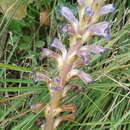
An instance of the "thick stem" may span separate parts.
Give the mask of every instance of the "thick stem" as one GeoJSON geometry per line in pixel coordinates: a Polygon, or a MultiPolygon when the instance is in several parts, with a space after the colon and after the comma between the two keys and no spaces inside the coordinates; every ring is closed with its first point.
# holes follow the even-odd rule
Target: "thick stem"
{"type": "Polygon", "coordinates": [[[62,89],[54,92],[52,93],[51,94],[50,108],[47,114],[46,115],[46,122],[44,130],[54,130],[55,116],[55,109],[58,108],[59,104],[60,106],[60,101],[62,97],[63,90],[67,76],[67,75],[71,70],[73,66],[73,62],[75,61],[68,59],[70,58],[70,54],[71,55],[75,52],[77,52],[80,48],[81,44],[78,40],[74,46],[70,47],[70,48],[68,52],[68,54],[65,61],[63,65],[63,67],[61,71],[59,73],[60,82],[59,85],[62,89]]]}
{"type": "Polygon", "coordinates": [[[46,124],[44,129],[42,130],[54,130],[54,120],[55,122],[54,117],[53,119],[51,115],[47,117],[46,120],[46,124]]]}
{"type": "Polygon", "coordinates": [[[46,116],[46,121],[45,128],[42,130],[54,130],[55,117],[55,113],[54,110],[59,106],[61,98],[62,98],[62,92],[64,91],[61,90],[59,91],[55,91],[55,93],[53,93],[52,97],[51,95],[50,108],[50,109],[47,115],[46,116]]]}

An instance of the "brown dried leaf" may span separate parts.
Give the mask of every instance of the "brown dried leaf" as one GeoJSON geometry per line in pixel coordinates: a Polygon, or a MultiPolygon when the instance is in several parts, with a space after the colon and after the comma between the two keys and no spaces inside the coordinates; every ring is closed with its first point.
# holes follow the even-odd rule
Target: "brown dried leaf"
{"type": "Polygon", "coordinates": [[[40,24],[43,25],[50,25],[49,13],[46,9],[45,11],[40,12],[40,24]]]}
{"type": "Polygon", "coordinates": [[[25,17],[27,13],[27,4],[28,3],[30,3],[34,1],[32,0],[28,0],[27,2],[27,3],[25,3],[20,3],[22,4],[18,7],[17,8],[18,1],[14,0],[0,0],[0,6],[2,10],[0,12],[1,12],[6,16],[4,17],[8,17],[7,18],[13,15],[13,19],[21,19],[25,17]]]}
{"type": "Polygon", "coordinates": [[[70,114],[66,115],[60,116],[55,119],[54,126],[54,128],[55,130],[62,121],[67,121],[74,122],[75,118],[75,115],[73,114],[70,114]]]}
{"type": "Polygon", "coordinates": [[[41,111],[43,108],[44,110],[44,108],[46,105],[46,103],[36,103],[38,104],[33,104],[31,107],[31,111],[35,113],[37,113],[41,111]]]}
{"type": "Polygon", "coordinates": [[[64,111],[69,112],[76,112],[76,105],[74,104],[70,104],[66,105],[63,105],[59,107],[63,110],[62,111],[66,112],[64,111]]]}
{"type": "Polygon", "coordinates": [[[63,121],[69,121],[74,122],[75,118],[75,115],[73,114],[67,114],[69,115],[65,115],[58,117],[63,121]]]}

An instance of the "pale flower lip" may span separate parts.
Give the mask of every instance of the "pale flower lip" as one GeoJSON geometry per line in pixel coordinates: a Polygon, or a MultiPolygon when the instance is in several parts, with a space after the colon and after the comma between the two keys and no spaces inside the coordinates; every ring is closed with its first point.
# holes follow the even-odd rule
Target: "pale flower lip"
{"type": "Polygon", "coordinates": [[[78,76],[85,84],[89,83],[93,81],[90,75],[82,71],[75,69],[74,69],[70,71],[68,75],[68,80],[72,78],[74,76],[78,76]]]}
{"type": "Polygon", "coordinates": [[[87,56],[88,54],[88,56],[92,54],[92,53],[95,54],[101,54],[107,49],[99,45],[86,45],[82,47],[81,48],[79,52],[80,55],[80,53],[83,54],[87,56]]]}
{"type": "Polygon", "coordinates": [[[57,59],[61,56],[55,52],[51,50],[46,48],[43,48],[41,49],[43,54],[44,55],[48,57],[51,57],[57,59]]]}
{"type": "Polygon", "coordinates": [[[52,42],[51,46],[56,48],[60,50],[62,53],[66,53],[66,49],[64,45],[62,43],[58,38],[54,38],[53,42],[52,42]]]}
{"type": "Polygon", "coordinates": [[[71,23],[77,23],[78,21],[75,16],[74,16],[72,12],[68,7],[62,6],[61,7],[61,14],[71,23]]]}
{"type": "Polygon", "coordinates": [[[63,60],[66,54],[63,54],[62,56],[55,52],[51,50],[46,48],[42,48],[41,51],[42,49],[42,56],[41,54],[40,59],[44,59],[42,58],[47,57],[54,58],[57,62],[59,67],[62,66],[63,60]]]}
{"type": "Polygon", "coordinates": [[[77,54],[77,55],[80,59],[77,61],[77,65],[81,65],[79,64],[84,65],[88,65],[89,63],[90,58],[92,54],[97,54],[102,55],[103,53],[107,48],[105,48],[99,45],[85,45],[81,47],[77,54]]]}
{"type": "Polygon", "coordinates": [[[91,33],[93,35],[103,36],[106,40],[109,40],[110,38],[109,29],[109,25],[110,23],[105,21],[103,22],[101,22],[93,25],[89,27],[87,31],[91,33]]]}
{"type": "Polygon", "coordinates": [[[115,10],[115,6],[114,8],[113,4],[108,4],[99,9],[98,13],[101,15],[107,14],[108,13],[116,11],[115,10]]]}
{"type": "Polygon", "coordinates": [[[81,70],[78,74],[80,79],[86,84],[92,82],[93,81],[91,77],[89,77],[91,76],[86,73],[82,71],[81,70]]]}
{"type": "Polygon", "coordinates": [[[74,16],[73,12],[67,7],[63,6],[61,6],[61,15],[65,17],[71,24],[73,28],[74,32],[78,32],[79,24],[79,23],[78,19],[74,16]]]}

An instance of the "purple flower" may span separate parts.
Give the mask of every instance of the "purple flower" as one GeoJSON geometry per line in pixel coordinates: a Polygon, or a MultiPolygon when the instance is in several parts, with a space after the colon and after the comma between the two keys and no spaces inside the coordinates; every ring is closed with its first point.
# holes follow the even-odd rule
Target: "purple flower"
{"type": "Polygon", "coordinates": [[[91,53],[97,54],[101,54],[107,49],[103,47],[98,45],[86,45],[82,47],[81,48],[79,52],[79,55],[84,55],[82,54],[87,55],[89,55],[87,56],[91,55],[91,53]]]}
{"type": "Polygon", "coordinates": [[[80,77],[81,81],[82,79],[85,84],[89,83],[93,81],[91,77],[89,77],[91,76],[86,73],[81,71],[78,73],[79,79],[80,77]]]}
{"type": "Polygon", "coordinates": [[[113,4],[108,4],[99,9],[99,11],[98,11],[100,15],[102,15],[115,11],[115,6],[114,8],[113,4]]]}
{"type": "Polygon", "coordinates": [[[62,43],[58,38],[55,38],[52,43],[51,46],[57,48],[58,49],[63,53],[67,53],[65,47],[62,43]]]}
{"type": "Polygon", "coordinates": [[[39,72],[36,72],[36,81],[43,81],[48,83],[51,82],[51,79],[47,76],[46,75],[39,72]]]}
{"type": "Polygon", "coordinates": [[[90,45],[89,47],[92,53],[97,54],[101,54],[107,49],[102,47],[103,46],[95,45],[90,45]]]}
{"type": "Polygon", "coordinates": [[[82,47],[81,47],[77,54],[77,57],[78,55],[79,59],[78,58],[75,64],[75,66],[84,65],[88,65],[89,64],[90,56],[93,54],[101,54],[107,49],[103,47],[98,45],[86,45],[82,47]]]}
{"type": "Polygon", "coordinates": [[[82,71],[76,70],[78,69],[73,69],[73,71],[72,69],[68,75],[67,76],[68,81],[69,79],[75,76],[77,76],[82,80],[83,80],[84,83],[89,83],[93,81],[91,77],[89,77],[91,76],[86,73],[82,71]]]}
{"type": "Polygon", "coordinates": [[[74,16],[72,12],[68,7],[62,6],[61,9],[61,14],[71,23],[77,23],[78,21],[75,16],[74,16]]]}
{"type": "Polygon", "coordinates": [[[71,24],[74,31],[75,32],[77,32],[78,31],[79,23],[75,16],[73,14],[71,10],[67,7],[62,6],[61,9],[61,13],[71,24]]]}
{"type": "Polygon", "coordinates": [[[65,55],[62,56],[55,52],[51,50],[46,48],[42,48],[42,56],[40,57],[41,59],[45,57],[45,56],[48,57],[54,58],[58,63],[58,67],[62,66],[63,62],[63,56],[65,55]]]}
{"type": "Polygon", "coordinates": [[[93,25],[88,28],[88,32],[89,32],[93,35],[103,36],[105,39],[109,40],[110,39],[109,30],[109,25],[110,23],[105,21],[103,22],[101,22],[93,25]]]}
{"type": "Polygon", "coordinates": [[[55,52],[51,50],[46,48],[42,48],[41,51],[42,49],[43,56],[51,57],[56,59],[60,57],[60,55],[55,52]]]}

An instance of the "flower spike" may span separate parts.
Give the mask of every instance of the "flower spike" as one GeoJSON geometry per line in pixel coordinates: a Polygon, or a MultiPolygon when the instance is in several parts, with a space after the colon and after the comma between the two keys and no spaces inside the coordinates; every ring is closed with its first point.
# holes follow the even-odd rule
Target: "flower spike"
{"type": "Polygon", "coordinates": [[[91,42],[89,42],[93,37],[94,36],[98,36],[103,37],[108,40],[110,39],[109,28],[110,22],[105,21],[98,23],[99,18],[103,15],[114,11],[115,9],[113,5],[114,4],[108,4],[104,6],[103,6],[106,0],[78,0],[78,9],[77,13],[78,15],[78,19],[69,8],[64,6],[61,6],[60,12],[63,17],[68,20],[69,23],[65,25],[61,26],[60,31],[62,33],[67,33],[67,46],[70,47],[66,49],[66,48],[58,38],[54,38],[53,43],[52,41],[51,47],[55,47],[53,48],[59,51],[56,52],[49,49],[45,48],[42,49],[42,54],[41,58],[48,57],[55,58],[58,63],[57,67],[59,69],[53,72],[52,73],[53,77],[52,75],[51,79],[47,76],[38,72],[37,74],[36,72],[36,78],[37,80],[41,80],[47,83],[48,85],[50,100],[48,104],[42,104],[40,103],[32,106],[32,111],[37,112],[35,111],[43,110],[44,105],[45,107],[45,115],[46,121],[45,126],[43,130],[53,130],[57,128],[61,121],[74,121],[76,112],[76,106],[73,104],[64,105],[62,101],[61,103],[63,97],[67,96],[67,93],[69,90],[76,91],[78,95],[84,88],[78,84],[74,84],[70,81],[72,77],[75,81],[75,77],[80,79],[81,80],[86,84],[87,84],[93,81],[92,77],[88,74],[84,72],[77,69],[89,64],[90,63],[90,59],[93,54],[98,54],[100,55],[107,49],[103,47],[102,46],[93,44],[88,44],[91,42]],[[88,43],[87,46],[83,44],[88,43]],[[62,112],[66,112],[69,114],[64,113],[62,112]]]}

